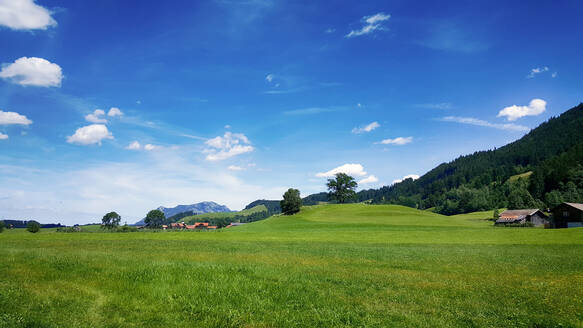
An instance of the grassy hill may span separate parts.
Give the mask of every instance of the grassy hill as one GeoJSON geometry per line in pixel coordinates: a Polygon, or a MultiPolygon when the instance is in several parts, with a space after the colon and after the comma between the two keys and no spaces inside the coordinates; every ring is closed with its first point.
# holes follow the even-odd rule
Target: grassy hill
{"type": "Polygon", "coordinates": [[[277,216],[241,226],[209,232],[61,233],[42,231],[36,234],[13,230],[0,233],[0,327],[34,326],[39,327],[110,327],[114,326],[153,327],[381,327],[577,327],[583,322],[583,229],[548,230],[535,228],[500,228],[485,220],[492,212],[447,216],[394,205],[310,205],[294,216],[277,216]]]}

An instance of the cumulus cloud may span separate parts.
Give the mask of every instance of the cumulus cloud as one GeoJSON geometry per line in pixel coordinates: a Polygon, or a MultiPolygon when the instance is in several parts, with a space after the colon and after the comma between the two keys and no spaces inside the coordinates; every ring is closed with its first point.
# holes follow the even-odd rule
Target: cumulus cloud
{"type": "Polygon", "coordinates": [[[94,112],[89,114],[85,116],[86,121],[93,123],[107,123],[107,120],[102,116],[106,115],[104,111],[100,109],[96,109],[94,112]]]}
{"type": "Polygon", "coordinates": [[[126,149],[131,150],[140,150],[141,148],[141,144],[137,141],[132,141],[126,148],[126,149]]]}
{"type": "Polygon", "coordinates": [[[123,114],[123,113],[119,108],[113,107],[108,111],[108,114],[106,114],[110,117],[122,116],[123,114]]]}
{"type": "Polygon", "coordinates": [[[0,0],[0,24],[14,30],[33,30],[38,29],[45,30],[49,27],[56,26],[57,22],[51,17],[51,12],[45,8],[34,3],[34,0],[0,0]]]}
{"type": "Polygon", "coordinates": [[[234,165],[230,165],[229,167],[228,165],[228,170],[233,171],[240,171],[245,170],[245,168],[238,166],[234,165]]]}
{"type": "Polygon", "coordinates": [[[528,127],[511,123],[501,124],[496,123],[492,123],[487,121],[475,118],[467,117],[448,116],[441,119],[443,121],[450,122],[454,122],[464,124],[486,127],[494,128],[502,130],[524,132],[529,131],[528,127]]]}
{"type": "Polygon", "coordinates": [[[375,183],[379,181],[377,177],[373,175],[371,175],[367,177],[357,182],[362,185],[362,184],[366,184],[375,183]]]}
{"type": "Polygon", "coordinates": [[[218,161],[227,159],[239,155],[253,151],[254,147],[249,144],[251,144],[248,138],[243,134],[238,133],[226,132],[224,136],[220,136],[210,139],[205,142],[210,148],[206,148],[204,152],[208,153],[205,160],[212,161],[218,161]]]}
{"type": "Polygon", "coordinates": [[[538,74],[546,72],[550,71],[549,70],[549,68],[545,66],[543,67],[537,67],[531,70],[527,76],[527,78],[533,78],[538,74]]]}
{"type": "Polygon", "coordinates": [[[546,109],[546,101],[539,99],[532,99],[528,106],[519,106],[515,105],[503,108],[498,114],[497,117],[506,117],[508,121],[514,121],[521,117],[528,116],[536,116],[542,114],[546,109]]]}
{"type": "Polygon", "coordinates": [[[357,128],[353,128],[352,131],[352,133],[356,134],[360,134],[370,132],[379,127],[380,127],[380,125],[379,123],[375,121],[365,126],[357,128]]]}
{"type": "Polygon", "coordinates": [[[60,66],[45,59],[36,57],[21,57],[13,63],[2,65],[2,70],[0,70],[0,78],[7,79],[13,83],[25,86],[56,87],[60,87],[63,76],[62,71],[60,66]]]}
{"type": "Polygon", "coordinates": [[[69,143],[83,145],[97,144],[101,145],[101,141],[104,139],[113,139],[113,135],[111,134],[106,126],[102,124],[94,124],[86,126],[77,129],[75,133],[71,136],[67,137],[67,142],[69,143]]]}
{"type": "Polygon", "coordinates": [[[398,138],[390,139],[385,139],[377,143],[380,143],[378,144],[393,145],[403,145],[411,143],[413,141],[413,137],[396,137],[398,138]]]}
{"type": "Polygon", "coordinates": [[[315,177],[332,177],[336,175],[338,173],[344,173],[351,176],[365,176],[367,173],[361,164],[348,164],[348,163],[341,166],[335,168],[326,172],[317,173],[315,177]]]}
{"type": "Polygon", "coordinates": [[[382,22],[387,21],[391,17],[389,14],[385,14],[381,12],[371,16],[366,16],[361,19],[363,25],[360,29],[351,31],[344,37],[349,38],[365,35],[372,33],[378,30],[382,30],[386,29],[382,26],[382,22]]]}
{"type": "Polygon", "coordinates": [[[393,184],[399,183],[407,179],[409,179],[416,180],[420,178],[420,176],[415,174],[409,174],[411,175],[407,175],[400,179],[393,180],[392,183],[393,184]]]}
{"type": "Polygon", "coordinates": [[[25,116],[15,112],[7,112],[0,110],[0,125],[29,125],[33,123],[32,121],[25,116]]]}
{"type": "Polygon", "coordinates": [[[0,134],[0,140],[5,140],[9,138],[8,135],[1,133],[0,134]]]}

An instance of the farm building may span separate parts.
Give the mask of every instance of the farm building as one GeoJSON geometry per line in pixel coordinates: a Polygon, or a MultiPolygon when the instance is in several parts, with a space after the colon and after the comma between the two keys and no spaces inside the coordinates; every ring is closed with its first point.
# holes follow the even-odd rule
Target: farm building
{"type": "Polygon", "coordinates": [[[575,203],[563,203],[555,207],[552,211],[552,226],[555,228],[562,228],[583,227],[583,204],[575,203]]]}
{"type": "Polygon", "coordinates": [[[507,210],[503,212],[499,215],[499,219],[495,223],[496,225],[507,224],[516,224],[531,223],[536,226],[540,226],[549,223],[548,218],[543,212],[537,209],[523,209],[519,210],[507,210]]]}

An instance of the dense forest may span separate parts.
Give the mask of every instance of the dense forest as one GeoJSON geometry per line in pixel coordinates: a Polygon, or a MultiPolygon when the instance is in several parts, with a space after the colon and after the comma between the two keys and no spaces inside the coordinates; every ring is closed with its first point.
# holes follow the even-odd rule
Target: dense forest
{"type": "Polygon", "coordinates": [[[520,139],[501,148],[462,156],[449,163],[442,164],[416,180],[408,179],[396,184],[378,189],[364,190],[358,193],[358,201],[370,200],[374,203],[388,203],[399,204],[422,209],[432,209],[443,214],[453,214],[497,208],[551,208],[564,201],[573,202],[583,202],[583,103],[559,116],[548,120],[520,139]]]}

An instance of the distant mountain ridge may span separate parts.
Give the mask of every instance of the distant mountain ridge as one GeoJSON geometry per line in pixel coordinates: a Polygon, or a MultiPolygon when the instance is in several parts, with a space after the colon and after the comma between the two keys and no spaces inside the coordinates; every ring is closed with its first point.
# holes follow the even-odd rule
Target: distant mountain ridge
{"type": "MultiPolygon", "coordinates": [[[[166,218],[172,217],[177,214],[190,212],[192,216],[193,215],[208,213],[225,212],[233,212],[227,206],[218,204],[218,203],[211,201],[206,201],[188,205],[178,205],[174,207],[169,208],[162,206],[158,207],[157,209],[163,212],[166,218]]],[[[143,219],[135,223],[135,225],[144,225],[144,219],[143,219]]]]}

